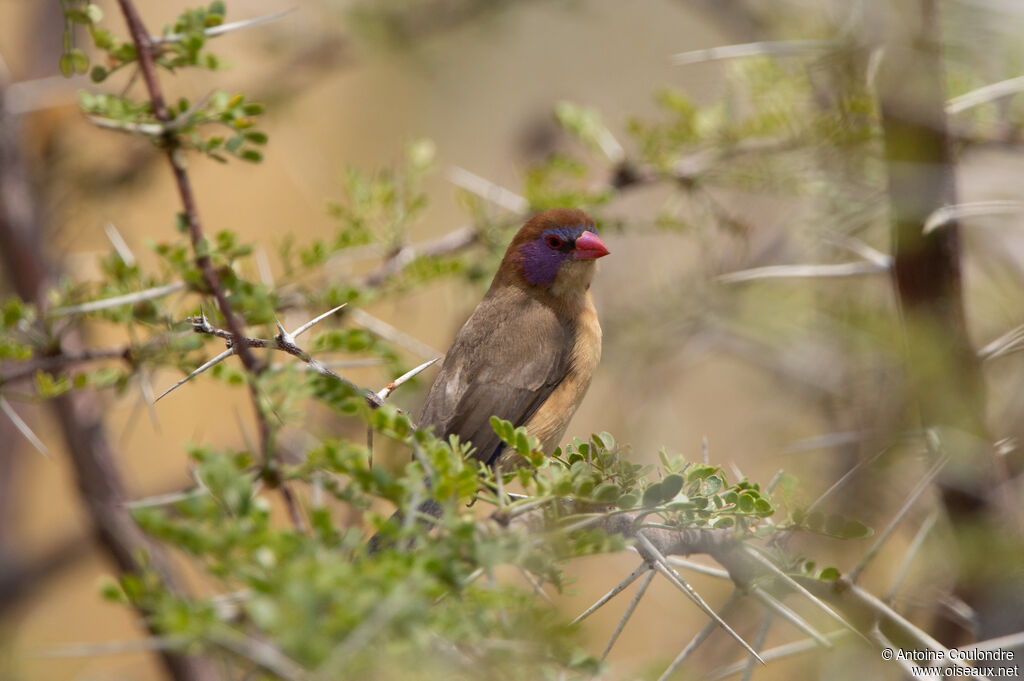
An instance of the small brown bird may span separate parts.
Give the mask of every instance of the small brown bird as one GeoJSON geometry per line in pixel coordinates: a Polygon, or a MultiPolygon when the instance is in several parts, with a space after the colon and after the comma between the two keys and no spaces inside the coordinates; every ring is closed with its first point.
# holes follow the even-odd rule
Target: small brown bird
{"type": "Polygon", "coordinates": [[[545,453],[553,452],[588,388],[601,354],[601,331],[589,289],[598,259],[610,253],[595,232],[594,220],[578,209],[554,209],[537,214],[518,231],[508,248],[490,288],[456,336],[429,393],[419,421],[420,428],[433,427],[436,435],[444,439],[453,434],[475,446],[474,458],[505,471],[519,463],[519,454],[505,448],[489,423],[492,414],[525,428],[539,440],[545,453]]]}

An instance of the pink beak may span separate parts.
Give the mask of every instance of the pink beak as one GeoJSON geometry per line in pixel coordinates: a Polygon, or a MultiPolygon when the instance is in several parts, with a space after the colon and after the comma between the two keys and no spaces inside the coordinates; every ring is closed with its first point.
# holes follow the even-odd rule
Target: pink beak
{"type": "Polygon", "coordinates": [[[597,235],[589,231],[584,231],[575,241],[575,249],[573,253],[573,258],[577,260],[588,260],[600,258],[609,254],[609,250],[607,248],[597,235]]]}

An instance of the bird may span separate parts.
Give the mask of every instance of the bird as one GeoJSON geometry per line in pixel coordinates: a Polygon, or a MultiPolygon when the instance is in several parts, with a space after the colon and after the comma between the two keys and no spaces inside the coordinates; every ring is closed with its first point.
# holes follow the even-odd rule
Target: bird
{"type": "Polygon", "coordinates": [[[559,208],[544,211],[527,220],[511,240],[489,289],[455,337],[424,403],[418,423],[419,428],[433,428],[434,434],[445,441],[454,434],[463,442],[472,442],[472,457],[504,473],[525,462],[514,449],[506,447],[490,425],[492,415],[526,428],[549,456],[557,447],[590,384],[601,355],[602,333],[590,289],[598,260],[610,252],[598,236],[594,220],[580,209],[559,208]]]}
{"type": "MultiPolygon", "coordinates": [[[[417,427],[430,430],[443,441],[453,436],[472,445],[470,457],[501,472],[510,472],[526,462],[517,451],[505,446],[490,424],[492,415],[522,427],[538,439],[543,453],[552,455],[586,392],[600,359],[602,334],[590,290],[598,259],[610,253],[596,233],[595,221],[580,209],[550,209],[533,216],[515,233],[487,292],[456,335],[425,400],[417,427]]],[[[375,533],[366,545],[370,555],[392,545],[384,533],[375,533]]],[[[418,514],[441,517],[442,504],[430,499],[418,505],[418,514]]],[[[391,516],[392,523],[404,517],[401,508],[391,516]]]]}

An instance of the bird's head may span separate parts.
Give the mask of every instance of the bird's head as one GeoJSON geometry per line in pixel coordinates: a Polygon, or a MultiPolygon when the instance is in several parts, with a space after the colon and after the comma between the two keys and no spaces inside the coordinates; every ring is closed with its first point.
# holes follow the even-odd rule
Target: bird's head
{"type": "Polygon", "coordinates": [[[593,219],[578,209],[551,209],[534,216],[516,234],[506,252],[501,269],[521,284],[546,289],[557,296],[586,292],[594,273],[597,260],[610,252],[597,235],[593,219]]]}

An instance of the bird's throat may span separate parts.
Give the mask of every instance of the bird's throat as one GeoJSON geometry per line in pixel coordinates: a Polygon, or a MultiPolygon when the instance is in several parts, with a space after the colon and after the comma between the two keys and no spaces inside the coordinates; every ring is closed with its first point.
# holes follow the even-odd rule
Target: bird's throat
{"type": "Polygon", "coordinates": [[[592,261],[584,261],[567,261],[559,270],[550,288],[550,293],[557,298],[566,299],[582,298],[588,291],[596,269],[596,263],[592,261]]]}

